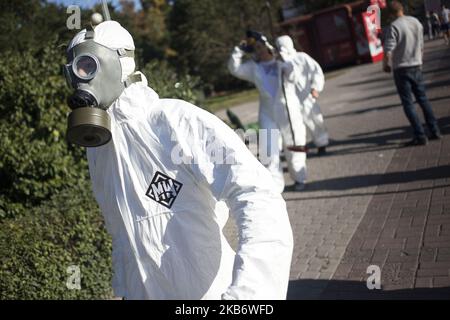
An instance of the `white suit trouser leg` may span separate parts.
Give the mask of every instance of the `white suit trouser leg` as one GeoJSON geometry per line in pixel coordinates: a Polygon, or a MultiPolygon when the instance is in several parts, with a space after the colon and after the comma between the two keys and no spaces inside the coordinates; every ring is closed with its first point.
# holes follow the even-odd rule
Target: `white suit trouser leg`
{"type": "Polygon", "coordinates": [[[259,119],[259,124],[261,131],[259,137],[259,160],[270,172],[280,194],[284,189],[285,182],[284,181],[282,166],[280,159],[281,143],[280,144],[281,136],[276,122],[269,116],[260,112],[259,119]]]}
{"type": "Polygon", "coordinates": [[[285,129],[284,132],[283,144],[287,163],[289,172],[292,179],[299,183],[305,183],[307,175],[306,165],[306,161],[307,155],[305,152],[293,152],[288,150],[288,147],[293,145],[300,146],[306,146],[306,127],[304,123],[302,115],[298,109],[291,109],[290,118],[291,116],[291,122],[293,126],[292,131],[289,122],[284,124],[285,129]],[[292,138],[293,133],[295,137],[295,142],[292,138]]]}
{"type": "Polygon", "coordinates": [[[323,147],[329,145],[329,136],[326,128],[324,123],[324,119],[320,109],[320,106],[314,98],[310,96],[306,100],[302,107],[304,122],[313,139],[314,143],[318,147],[323,147]]]}
{"type": "Polygon", "coordinates": [[[306,162],[307,154],[304,152],[293,152],[288,150],[289,146],[306,146],[306,127],[304,123],[304,118],[299,106],[292,101],[290,101],[289,108],[289,115],[287,114],[287,110],[285,109],[284,117],[280,117],[279,124],[283,129],[281,131],[283,135],[283,144],[285,152],[285,155],[290,175],[292,179],[299,183],[305,183],[307,177],[306,162]]]}
{"type": "Polygon", "coordinates": [[[307,175],[306,168],[306,160],[307,156],[305,152],[296,152],[288,151],[285,145],[285,155],[288,166],[289,173],[293,180],[300,183],[305,183],[307,175]]]}

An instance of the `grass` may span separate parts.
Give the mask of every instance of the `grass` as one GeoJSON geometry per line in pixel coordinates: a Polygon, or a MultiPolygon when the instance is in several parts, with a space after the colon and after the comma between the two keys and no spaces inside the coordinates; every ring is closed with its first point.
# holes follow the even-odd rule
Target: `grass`
{"type": "Polygon", "coordinates": [[[258,98],[258,91],[255,89],[248,90],[237,92],[228,93],[223,95],[207,98],[204,103],[206,107],[210,112],[214,113],[220,110],[236,106],[245,103],[257,100],[258,98]]]}

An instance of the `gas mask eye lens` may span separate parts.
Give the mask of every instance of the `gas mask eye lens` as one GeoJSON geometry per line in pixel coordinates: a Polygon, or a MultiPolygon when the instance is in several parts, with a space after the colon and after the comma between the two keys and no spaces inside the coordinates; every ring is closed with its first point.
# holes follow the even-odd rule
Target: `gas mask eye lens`
{"type": "Polygon", "coordinates": [[[95,74],[97,73],[99,64],[98,65],[98,61],[95,56],[88,55],[84,55],[76,58],[73,63],[72,66],[74,74],[81,79],[85,80],[89,80],[93,78],[94,78],[95,74]]]}

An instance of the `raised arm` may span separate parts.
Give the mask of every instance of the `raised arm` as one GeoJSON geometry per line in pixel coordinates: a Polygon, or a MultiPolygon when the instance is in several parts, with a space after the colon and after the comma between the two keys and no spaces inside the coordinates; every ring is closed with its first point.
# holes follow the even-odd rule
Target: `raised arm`
{"type": "Polygon", "coordinates": [[[250,61],[243,62],[243,58],[244,54],[243,51],[236,46],[234,49],[228,62],[228,69],[231,74],[236,77],[240,79],[254,83],[254,62],[250,61]]]}

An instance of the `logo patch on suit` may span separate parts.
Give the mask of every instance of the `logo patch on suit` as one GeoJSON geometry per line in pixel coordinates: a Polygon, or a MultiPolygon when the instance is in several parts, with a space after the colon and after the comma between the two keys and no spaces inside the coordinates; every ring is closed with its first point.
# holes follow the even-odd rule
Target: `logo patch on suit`
{"type": "Polygon", "coordinates": [[[148,189],[146,193],[148,197],[169,209],[171,208],[179,193],[182,187],[182,183],[175,180],[160,172],[156,172],[148,189]]]}

